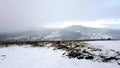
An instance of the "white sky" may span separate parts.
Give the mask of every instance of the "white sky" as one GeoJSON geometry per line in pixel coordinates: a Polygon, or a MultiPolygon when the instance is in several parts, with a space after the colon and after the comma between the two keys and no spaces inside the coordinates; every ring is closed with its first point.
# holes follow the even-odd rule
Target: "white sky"
{"type": "Polygon", "coordinates": [[[98,27],[104,27],[107,25],[105,24],[110,24],[111,27],[113,23],[114,27],[117,24],[117,27],[120,21],[120,0],[0,0],[0,32],[5,31],[12,31],[25,30],[42,27],[66,27],[70,25],[82,24],[83,25],[93,27],[91,26],[98,27]],[[117,23],[115,23],[116,21],[117,23]],[[106,25],[103,25],[104,24],[106,25]]]}

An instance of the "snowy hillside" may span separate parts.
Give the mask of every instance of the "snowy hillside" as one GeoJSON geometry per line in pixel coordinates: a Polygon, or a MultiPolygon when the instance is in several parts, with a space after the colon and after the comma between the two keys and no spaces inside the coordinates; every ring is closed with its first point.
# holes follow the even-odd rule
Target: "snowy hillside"
{"type": "MultiPolygon", "coordinates": [[[[119,64],[117,64],[117,62],[120,62],[120,61],[118,61],[116,62],[116,60],[113,59],[107,62],[102,62],[102,61],[100,61],[100,60],[102,60],[102,58],[101,59],[99,57],[100,54],[101,56],[106,56],[105,58],[108,58],[114,56],[120,58],[120,55],[117,55],[117,52],[120,52],[120,45],[119,44],[120,44],[120,41],[89,41],[89,42],[87,41],[86,42],[63,42],[62,45],[59,45],[59,43],[58,42],[53,42],[51,43],[49,42],[48,44],[47,42],[39,43],[39,44],[36,44],[36,43],[33,44],[31,45],[30,44],[20,44],[20,45],[16,45],[16,44],[19,44],[17,43],[15,44],[13,43],[13,44],[7,43],[10,44],[9,46],[6,47],[2,46],[3,44],[1,44],[2,47],[0,48],[0,68],[119,68],[120,66],[119,64]],[[76,47],[76,45],[79,45],[80,46],[80,50],[86,51],[87,52],[91,53],[89,54],[90,55],[90,54],[95,54],[95,55],[98,55],[98,57],[94,58],[94,60],[91,60],[90,56],[89,59],[87,57],[88,56],[88,53],[82,52],[82,55],[81,56],[85,55],[86,58],[78,59],[77,57],[76,58],[74,57],[74,58],[70,58],[70,53],[69,56],[65,55],[68,54],[69,52],[67,53],[67,51],[66,51],[66,43],[68,44],[67,47],[73,47],[73,48],[76,47]],[[85,45],[85,47],[82,45],[87,44],[87,46],[85,45]],[[98,60],[95,60],[97,58],[99,59],[99,61],[98,60]],[[100,48],[102,51],[99,51],[100,48]],[[59,46],[56,45],[57,43],[59,46]],[[52,44],[54,44],[53,46],[52,44]],[[42,44],[43,46],[41,46],[42,44]],[[64,47],[63,45],[65,45],[64,47]],[[62,46],[62,48],[60,48],[62,46]],[[96,50],[97,48],[98,50],[96,50]],[[94,50],[96,50],[95,52],[94,50]]],[[[72,54],[72,57],[74,56],[74,54],[76,54],[76,53],[74,53],[72,54]]],[[[75,48],[76,50],[77,48],[75,48]]],[[[79,47],[77,46],[79,48],[79,47]]]]}
{"type": "Polygon", "coordinates": [[[74,26],[70,26],[66,28],[58,29],[43,28],[42,30],[42,28],[39,30],[35,30],[23,32],[9,33],[0,34],[0,41],[17,41],[15,40],[20,41],[34,41],[49,40],[79,40],[94,39],[109,39],[107,38],[116,39],[120,39],[120,30],[102,29],[104,28],[94,28],[86,27],[78,25],[72,25],[74,26]]]}

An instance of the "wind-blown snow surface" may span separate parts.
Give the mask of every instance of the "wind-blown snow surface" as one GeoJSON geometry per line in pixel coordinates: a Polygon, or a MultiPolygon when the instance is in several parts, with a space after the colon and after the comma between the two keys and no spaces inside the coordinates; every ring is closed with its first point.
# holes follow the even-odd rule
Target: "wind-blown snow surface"
{"type": "MultiPolygon", "coordinates": [[[[64,51],[60,50],[53,50],[52,48],[42,47],[30,47],[20,46],[22,47],[16,46],[11,46],[13,47],[8,47],[0,48],[0,68],[120,68],[120,66],[116,64],[112,63],[103,63],[95,62],[87,60],[86,60],[70,59],[65,56],[62,55],[64,51]]],[[[120,41],[104,41],[106,42],[100,41],[93,42],[95,41],[91,42],[87,42],[91,45],[92,45],[96,44],[104,47],[105,46],[107,48],[120,47],[120,41]]]]}

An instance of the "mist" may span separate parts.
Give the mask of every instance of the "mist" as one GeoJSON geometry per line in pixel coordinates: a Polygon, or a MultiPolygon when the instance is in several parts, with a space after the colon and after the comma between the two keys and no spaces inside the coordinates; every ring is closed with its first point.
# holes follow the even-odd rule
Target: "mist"
{"type": "MultiPolygon", "coordinates": [[[[120,1],[118,0],[83,0],[1,0],[0,3],[0,32],[9,32],[22,31],[27,30],[38,29],[42,27],[50,26],[51,27],[55,27],[55,26],[59,28],[63,24],[68,21],[76,21],[78,25],[79,24],[83,24],[85,21],[88,25],[97,20],[98,21],[104,20],[109,21],[115,19],[112,23],[109,28],[110,28],[116,24],[116,25],[120,24],[119,22],[120,14],[120,1]],[[114,23],[114,21],[116,22],[117,20],[117,23],[114,23]],[[58,25],[59,23],[59,26],[58,25]]],[[[100,25],[102,24],[106,24],[106,22],[102,23],[99,23],[100,25]]],[[[74,22],[73,24],[67,23],[69,25],[74,25],[74,22]]],[[[108,21],[107,24],[108,25],[109,25],[108,21]]],[[[67,27],[68,26],[63,26],[65,27],[67,27]]],[[[98,22],[96,22],[97,25],[98,22]]]]}

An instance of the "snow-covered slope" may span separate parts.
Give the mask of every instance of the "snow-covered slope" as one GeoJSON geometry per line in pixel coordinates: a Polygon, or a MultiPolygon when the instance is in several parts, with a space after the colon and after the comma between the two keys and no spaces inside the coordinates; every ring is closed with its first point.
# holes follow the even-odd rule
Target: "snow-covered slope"
{"type": "MultiPolygon", "coordinates": [[[[14,45],[11,47],[6,47],[0,48],[0,68],[120,68],[120,65],[118,65],[115,63],[110,63],[94,62],[90,60],[87,60],[83,59],[79,60],[75,58],[70,59],[66,56],[62,55],[64,52],[64,50],[53,50],[53,47],[47,48],[49,47],[29,47],[32,45],[18,46],[14,45]]],[[[88,42],[89,46],[93,46],[98,47],[105,49],[116,49],[120,50],[118,47],[120,47],[120,41],[95,41],[97,42],[91,41],[93,42],[88,42]]],[[[47,46],[50,45],[49,43],[47,46]]]]}
{"type": "Polygon", "coordinates": [[[120,66],[119,66],[115,64],[109,63],[110,64],[105,63],[91,62],[93,61],[86,60],[70,59],[67,58],[62,56],[62,53],[64,52],[57,50],[59,51],[53,51],[52,49],[42,48],[32,48],[16,47],[9,47],[7,48],[0,48],[0,68],[119,68],[120,66]],[[1,56],[4,55],[6,56],[1,56]]]}

